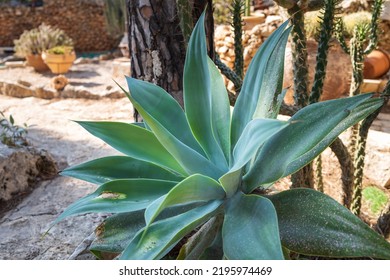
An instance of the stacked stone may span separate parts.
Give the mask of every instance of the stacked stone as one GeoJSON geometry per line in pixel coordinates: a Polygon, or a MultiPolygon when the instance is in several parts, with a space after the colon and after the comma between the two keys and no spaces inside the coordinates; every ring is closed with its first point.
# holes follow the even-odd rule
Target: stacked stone
{"type": "Polygon", "coordinates": [[[110,50],[116,47],[119,41],[111,35],[108,32],[104,15],[104,3],[100,0],[52,0],[50,1],[44,1],[44,6],[35,8],[24,6],[18,6],[14,7],[3,5],[0,8],[0,21],[1,25],[0,32],[0,47],[9,47],[13,46],[13,40],[18,39],[24,30],[29,30],[38,27],[42,22],[64,30],[66,34],[72,38],[75,44],[76,51],[89,52],[110,50]]]}

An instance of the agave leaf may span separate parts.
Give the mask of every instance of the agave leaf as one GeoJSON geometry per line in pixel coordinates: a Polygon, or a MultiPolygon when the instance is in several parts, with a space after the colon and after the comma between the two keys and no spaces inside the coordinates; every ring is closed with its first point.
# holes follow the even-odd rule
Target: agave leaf
{"type": "Polygon", "coordinates": [[[139,90],[137,84],[138,84],[137,80],[128,78],[127,81],[129,86],[130,92],[128,96],[134,106],[142,116],[154,133],[155,136],[165,148],[180,164],[188,174],[194,174],[199,173],[218,178],[223,172],[222,170],[202,155],[176,138],[159,120],[154,118],[154,116],[148,113],[149,108],[144,108],[132,97],[132,93],[135,88],[135,91],[139,90]]]}
{"type": "Polygon", "coordinates": [[[313,104],[304,108],[294,115],[290,120],[292,124],[270,138],[264,145],[259,152],[249,172],[244,176],[245,192],[250,192],[258,186],[271,183],[296,171],[311,161],[335,140],[334,139],[348,127],[353,124],[361,120],[381,106],[383,101],[380,99],[369,99],[372,95],[366,94],[349,98],[327,101],[313,104]]]}
{"type": "Polygon", "coordinates": [[[239,192],[227,202],[225,217],[222,230],[224,254],[228,259],[241,260],[245,260],[249,259],[256,260],[284,259],[279,236],[278,221],[275,209],[272,203],[266,198],[255,195],[247,195],[239,192]]]}
{"type": "Polygon", "coordinates": [[[273,58],[268,61],[265,69],[259,94],[256,108],[254,113],[253,118],[277,118],[280,108],[282,102],[286,91],[282,91],[283,83],[284,67],[284,63],[285,57],[284,55],[287,42],[290,33],[291,27],[283,32],[281,37],[278,42],[270,57],[273,58]]]}
{"type": "Polygon", "coordinates": [[[280,68],[277,71],[278,75],[272,77],[267,74],[269,72],[273,72],[274,65],[273,64],[276,60],[280,66],[280,58],[284,58],[284,52],[286,36],[288,35],[290,29],[286,30],[289,21],[286,21],[264,42],[252,60],[248,68],[241,90],[234,108],[232,120],[231,135],[232,146],[234,146],[247,124],[253,119],[255,111],[264,110],[267,112],[275,106],[274,101],[275,97],[274,96],[276,88],[269,93],[267,91],[272,84],[277,84],[280,80],[280,68]],[[263,83],[266,74],[269,82],[263,83]],[[259,94],[265,94],[264,97],[259,94]],[[284,46],[280,48],[276,46],[284,46]],[[264,89],[261,87],[266,86],[264,89]]]}
{"type": "Polygon", "coordinates": [[[382,99],[370,99],[365,102],[361,104],[342,122],[334,129],[319,143],[312,149],[308,152],[304,154],[289,164],[283,176],[287,176],[290,174],[294,173],[300,169],[307,163],[313,159],[322,151],[331,144],[340,133],[340,131],[344,131],[349,127],[356,123],[356,119],[362,120],[369,116],[371,113],[381,107],[383,103],[382,99]]]}
{"type": "Polygon", "coordinates": [[[179,260],[194,260],[198,259],[202,256],[206,257],[205,254],[208,254],[207,249],[211,247],[219,234],[222,226],[223,220],[222,216],[218,216],[212,218],[206,223],[193,235],[188,239],[186,243],[181,248],[179,254],[177,258],[179,260]]]}
{"type": "Polygon", "coordinates": [[[228,197],[230,197],[236,192],[241,175],[241,168],[248,163],[251,158],[254,157],[257,151],[266,140],[289,124],[288,122],[270,119],[254,119],[246,126],[233,151],[234,164],[228,172],[219,179],[226,192],[228,197]]]}
{"type": "MultiPolygon", "coordinates": [[[[89,249],[93,253],[99,258],[104,258],[105,253],[109,253],[110,256],[121,253],[127,246],[138,232],[140,230],[145,226],[144,210],[115,214],[109,217],[95,229],[96,237],[89,249]]],[[[191,206],[184,206],[172,207],[163,212],[156,220],[161,220],[180,214],[195,208],[192,204],[191,206]]]]}
{"type": "Polygon", "coordinates": [[[139,160],[125,156],[111,156],[107,157],[101,158],[70,167],[61,172],[61,175],[73,177],[89,182],[97,184],[102,184],[113,180],[122,179],[140,178],[157,179],[178,182],[184,179],[183,178],[159,166],[149,162],[139,160]]]}
{"type": "MultiPolygon", "coordinates": [[[[221,146],[218,143],[216,139],[219,135],[214,135],[215,132],[220,133],[219,127],[224,123],[216,124],[214,129],[212,122],[217,121],[224,117],[224,112],[220,111],[213,112],[217,104],[211,105],[213,100],[212,95],[216,93],[210,91],[215,90],[219,90],[219,86],[215,88],[216,81],[211,82],[209,66],[207,55],[206,39],[204,23],[205,12],[199,19],[194,29],[188,45],[184,68],[183,85],[185,112],[189,123],[195,137],[201,145],[210,160],[215,164],[219,166],[225,166],[227,170],[228,163],[221,146]],[[216,115],[222,112],[221,116],[216,115]]],[[[222,93],[217,92],[219,100],[222,93]]],[[[224,103],[220,106],[227,106],[224,103]]]]}
{"type": "Polygon", "coordinates": [[[84,197],[72,204],[56,219],[54,223],[57,223],[67,217],[78,214],[97,212],[116,213],[130,212],[144,209],[155,200],[169,192],[176,182],[146,179],[126,179],[122,180],[111,181],[102,185],[93,193],[84,197]]]}
{"type": "Polygon", "coordinates": [[[336,257],[368,257],[384,259],[390,259],[390,243],[374,231],[357,217],[344,207],[328,196],[316,191],[309,189],[292,189],[269,197],[276,209],[279,221],[280,234],[283,245],[289,249],[296,252],[309,255],[336,257]]]}
{"type": "Polygon", "coordinates": [[[182,175],[187,175],[187,173],[165,148],[161,144],[153,133],[147,130],[135,125],[117,122],[91,122],[79,121],[78,123],[89,132],[95,136],[101,139],[114,148],[123,153],[134,158],[150,162],[162,166],[166,167],[182,175]]]}
{"type": "Polygon", "coordinates": [[[95,239],[89,248],[89,250],[93,253],[99,258],[103,258],[103,253],[111,253],[118,254],[125,249],[127,245],[139,230],[145,226],[144,215],[144,211],[134,211],[136,212],[131,212],[116,214],[104,220],[104,222],[97,227],[95,231],[96,235],[95,239]]]}
{"type": "Polygon", "coordinates": [[[211,101],[212,111],[211,122],[213,129],[214,135],[224,154],[227,161],[229,165],[231,158],[230,143],[230,128],[231,118],[230,105],[226,88],[222,77],[219,71],[212,60],[208,56],[208,65],[210,74],[211,84],[211,101]]]}
{"type": "MultiPolygon", "coordinates": [[[[196,151],[200,154],[205,155],[199,144],[195,139],[190,128],[184,112],[175,99],[164,90],[158,86],[147,82],[128,77],[126,77],[127,82],[130,92],[131,93],[125,92],[134,105],[137,110],[140,109],[139,106],[146,110],[148,115],[152,118],[158,120],[160,124],[164,127],[175,137],[184,144],[196,151]]],[[[140,112],[148,126],[148,117],[146,117],[140,112]]]]}
{"type": "Polygon", "coordinates": [[[185,179],[179,183],[166,194],[148,206],[145,212],[145,220],[147,225],[153,222],[156,217],[166,208],[176,205],[181,204],[185,204],[197,202],[206,202],[212,200],[223,199],[226,195],[223,189],[220,184],[211,178],[199,174],[195,174],[185,179]]]}
{"type": "Polygon", "coordinates": [[[212,201],[205,205],[196,208],[179,215],[156,222],[151,225],[146,232],[143,230],[139,231],[134,238],[123,252],[119,259],[147,260],[160,259],[170,251],[180,239],[200,225],[204,223],[217,213],[223,201],[212,201]]]}

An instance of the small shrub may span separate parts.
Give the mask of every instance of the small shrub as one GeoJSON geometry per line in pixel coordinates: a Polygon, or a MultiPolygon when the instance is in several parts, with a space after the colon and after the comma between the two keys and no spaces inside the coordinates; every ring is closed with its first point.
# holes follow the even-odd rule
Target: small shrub
{"type": "Polygon", "coordinates": [[[370,211],[375,215],[379,215],[385,206],[389,198],[387,197],[386,193],[376,187],[367,187],[362,190],[363,200],[367,201],[370,211]]]}
{"type": "Polygon", "coordinates": [[[71,38],[66,35],[64,31],[57,28],[52,27],[43,23],[37,28],[28,31],[24,31],[20,38],[14,41],[16,55],[23,57],[33,54],[33,55],[40,54],[44,51],[57,46],[73,46],[73,42],[71,38]]]}
{"type": "Polygon", "coordinates": [[[51,48],[47,50],[47,53],[52,54],[60,55],[69,54],[73,52],[74,51],[73,47],[69,46],[57,46],[52,48],[51,48]]]}
{"type": "Polygon", "coordinates": [[[8,119],[7,119],[3,113],[4,112],[0,112],[0,141],[5,145],[14,147],[17,146],[24,146],[28,144],[26,138],[28,132],[27,129],[27,125],[25,124],[21,127],[15,124],[14,118],[11,114],[8,119]]]}

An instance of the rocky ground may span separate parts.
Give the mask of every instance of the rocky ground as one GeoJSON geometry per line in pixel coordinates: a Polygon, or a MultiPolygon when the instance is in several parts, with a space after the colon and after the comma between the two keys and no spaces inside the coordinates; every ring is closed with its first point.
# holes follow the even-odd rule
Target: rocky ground
{"type": "MultiPolygon", "coordinates": [[[[12,210],[4,214],[0,219],[0,259],[68,259],[80,243],[91,234],[96,226],[103,218],[99,215],[92,215],[88,218],[82,216],[68,219],[52,228],[44,238],[43,235],[58,215],[71,203],[94,190],[95,186],[74,179],[56,176],[52,179],[41,181],[34,191],[12,210]]],[[[0,110],[7,116],[12,115],[17,125],[25,123],[29,126],[27,139],[31,147],[40,150],[44,149],[51,154],[60,170],[69,165],[73,165],[87,160],[104,156],[116,152],[101,141],[92,136],[71,120],[112,120],[128,122],[132,121],[132,107],[127,98],[114,98],[86,99],[82,98],[74,99],[55,98],[50,100],[33,97],[20,98],[0,95],[0,110]]],[[[83,84],[94,83],[92,93],[99,91],[99,87],[106,87],[112,84],[110,68],[100,65],[100,72],[91,73],[95,64],[89,64],[89,72],[92,78],[84,77],[83,84]]],[[[68,74],[70,84],[77,83],[80,78],[77,74],[79,70],[76,69],[68,74]]],[[[31,69],[25,68],[19,68],[20,77],[30,78],[28,74],[31,69]]],[[[50,82],[50,77],[40,76],[38,83],[50,82]]],[[[0,77],[4,78],[4,70],[0,70],[0,77]]],[[[7,81],[14,82],[19,77],[15,77],[7,81]]],[[[89,258],[88,254],[80,258],[89,258]]]]}

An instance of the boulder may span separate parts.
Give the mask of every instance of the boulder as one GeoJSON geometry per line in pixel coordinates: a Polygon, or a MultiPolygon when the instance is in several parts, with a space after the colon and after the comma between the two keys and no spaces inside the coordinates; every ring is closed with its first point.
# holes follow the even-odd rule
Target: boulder
{"type": "Polygon", "coordinates": [[[37,150],[31,147],[24,147],[12,148],[0,143],[0,214],[9,208],[27,194],[31,192],[36,184],[39,180],[51,178],[57,174],[57,168],[55,163],[51,156],[44,150],[37,150]]]}

